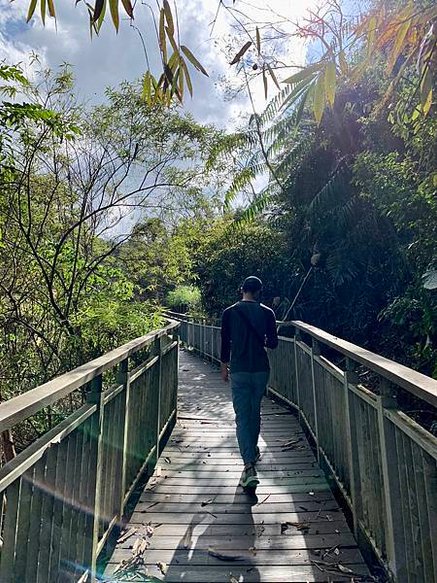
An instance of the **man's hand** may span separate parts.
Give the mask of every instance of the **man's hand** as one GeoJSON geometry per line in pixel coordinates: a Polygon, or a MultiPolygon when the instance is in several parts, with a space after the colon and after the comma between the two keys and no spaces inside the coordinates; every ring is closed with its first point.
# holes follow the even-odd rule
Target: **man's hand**
{"type": "Polygon", "coordinates": [[[226,384],[229,380],[229,374],[228,363],[221,363],[221,375],[222,379],[226,384]]]}

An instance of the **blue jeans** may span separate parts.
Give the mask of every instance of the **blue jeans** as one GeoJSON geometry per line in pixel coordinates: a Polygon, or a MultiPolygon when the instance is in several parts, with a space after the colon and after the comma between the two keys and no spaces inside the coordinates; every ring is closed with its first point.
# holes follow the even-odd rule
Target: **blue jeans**
{"type": "Polygon", "coordinates": [[[256,456],[256,448],[258,441],[260,430],[260,415],[261,401],[267,385],[269,377],[269,371],[252,373],[246,372],[239,372],[231,373],[231,381],[233,405],[236,416],[236,428],[237,438],[241,455],[245,464],[254,463],[256,456]]]}

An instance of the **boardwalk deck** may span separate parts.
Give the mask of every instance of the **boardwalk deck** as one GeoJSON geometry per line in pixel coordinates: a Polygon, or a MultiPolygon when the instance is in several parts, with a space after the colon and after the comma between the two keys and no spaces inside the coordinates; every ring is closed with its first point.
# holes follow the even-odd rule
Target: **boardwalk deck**
{"type": "Polygon", "coordinates": [[[260,443],[262,458],[258,465],[260,484],[257,490],[257,499],[248,498],[238,485],[243,466],[238,453],[229,388],[222,383],[217,370],[187,352],[182,352],[180,363],[179,407],[178,422],[170,440],[159,461],[155,474],[144,490],[126,529],[133,534],[118,544],[107,566],[105,574],[108,581],[145,581],[141,576],[113,575],[119,563],[132,557],[132,547],[142,537],[150,543],[144,555],[149,574],[161,581],[212,582],[364,581],[369,573],[354,539],[296,418],[275,402],[265,399],[260,443]]]}

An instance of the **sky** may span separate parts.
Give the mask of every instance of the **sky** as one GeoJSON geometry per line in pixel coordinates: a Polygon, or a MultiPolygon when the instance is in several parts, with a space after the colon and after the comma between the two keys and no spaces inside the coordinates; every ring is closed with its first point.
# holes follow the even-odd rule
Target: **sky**
{"type": "MultiPolygon", "coordinates": [[[[76,5],[74,0],[56,0],[57,20],[49,19],[44,28],[38,15],[27,25],[26,16],[29,0],[0,0],[0,60],[12,64],[21,62],[31,77],[33,68],[29,65],[29,56],[36,53],[42,66],[54,69],[64,62],[72,65],[79,97],[88,102],[95,103],[103,101],[106,86],[115,86],[122,81],[138,79],[146,69],[145,57],[139,34],[130,24],[128,18],[123,17],[118,34],[107,17],[99,36],[90,38],[87,13],[83,0],[76,5]]],[[[230,67],[229,62],[245,40],[237,42],[234,29],[235,21],[226,10],[221,9],[211,35],[211,25],[217,10],[218,0],[178,0],[177,5],[182,41],[190,48],[209,73],[208,79],[193,70],[194,98],[187,97],[184,106],[201,123],[211,123],[230,129],[238,125],[242,118],[253,112],[246,91],[234,96],[225,95],[224,86],[233,87],[241,83],[241,76],[235,77],[236,66],[230,67]]],[[[278,15],[295,20],[301,19],[308,9],[316,4],[315,0],[224,0],[225,5],[234,7],[239,18],[247,16],[266,23],[278,20],[278,15]]],[[[134,24],[141,32],[145,41],[152,67],[157,64],[156,40],[149,8],[145,2],[137,1],[134,24]]],[[[277,49],[277,55],[287,63],[303,65],[307,49],[300,39],[292,39],[277,49]]],[[[266,104],[262,81],[258,79],[252,86],[255,108],[260,112],[266,104]]],[[[275,88],[270,82],[270,98],[275,88]]]]}

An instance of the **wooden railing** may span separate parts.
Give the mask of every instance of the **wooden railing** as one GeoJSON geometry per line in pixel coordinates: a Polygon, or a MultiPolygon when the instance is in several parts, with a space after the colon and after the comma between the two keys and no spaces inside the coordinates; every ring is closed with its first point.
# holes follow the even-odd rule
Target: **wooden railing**
{"type": "Polygon", "coordinates": [[[140,478],[153,470],[163,442],[175,423],[177,402],[178,332],[179,324],[173,321],[167,327],[132,341],[45,384],[0,404],[0,432],[11,429],[46,408],[74,395],[79,402],[78,390],[83,391],[85,403],[64,420],[26,448],[0,470],[0,494],[3,504],[1,531],[0,579],[2,583],[50,583],[94,580],[98,555],[105,543],[111,530],[121,519],[128,499],[140,478]]]}
{"type": "MultiPolygon", "coordinates": [[[[437,381],[302,322],[293,322],[294,338],[280,337],[278,349],[269,353],[271,365],[270,392],[294,407],[313,438],[319,459],[333,477],[350,509],[355,533],[362,548],[369,544],[394,580],[398,582],[437,583],[437,438],[402,411],[399,405],[404,390],[428,406],[437,407],[437,381]],[[367,384],[360,381],[359,373],[370,379],[367,384]]],[[[181,322],[181,340],[208,359],[219,361],[220,328],[197,322],[181,322]]]]}

